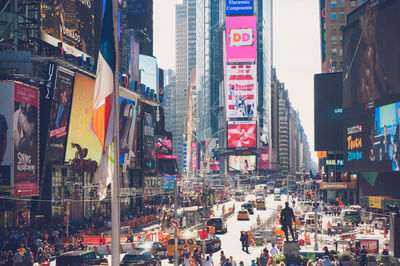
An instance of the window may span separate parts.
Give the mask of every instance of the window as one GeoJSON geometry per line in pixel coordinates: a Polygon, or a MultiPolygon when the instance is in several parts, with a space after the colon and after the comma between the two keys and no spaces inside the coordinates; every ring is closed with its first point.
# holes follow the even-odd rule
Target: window
{"type": "Polygon", "coordinates": [[[351,7],[356,7],[356,1],[351,1],[350,4],[351,7]]]}
{"type": "Polygon", "coordinates": [[[332,62],[332,67],[335,68],[337,67],[337,62],[335,61],[332,62]]]}
{"type": "Polygon", "coordinates": [[[336,57],[337,55],[337,49],[332,49],[331,54],[332,52],[332,57],[336,57]]]}
{"type": "Polygon", "coordinates": [[[337,17],[335,12],[332,12],[331,14],[331,18],[332,20],[336,20],[336,16],[337,17]]]}
{"type": "Polygon", "coordinates": [[[332,8],[336,8],[337,6],[337,1],[331,1],[331,6],[332,8]]]}
{"type": "Polygon", "coordinates": [[[340,12],[340,20],[344,20],[345,17],[344,12],[340,12]]]}
{"type": "Polygon", "coordinates": [[[333,35],[334,34],[337,32],[337,29],[334,27],[333,26],[331,31],[333,35]]]}
{"type": "Polygon", "coordinates": [[[343,69],[343,61],[340,61],[340,69],[343,69]]]}
{"type": "Polygon", "coordinates": [[[339,0],[339,7],[344,7],[344,0],[339,0]]]}
{"type": "Polygon", "coordinates": [[[343,50],[344,49],[340,48],[340,54],[339,52],[340,56],[343,56],[343,50]]]}
{"type": "Polygon", "coordinates": [[[336,45],[337,43],[337,37],[336,36],[332,36],[331,39],[332,45],[336,45]]]}

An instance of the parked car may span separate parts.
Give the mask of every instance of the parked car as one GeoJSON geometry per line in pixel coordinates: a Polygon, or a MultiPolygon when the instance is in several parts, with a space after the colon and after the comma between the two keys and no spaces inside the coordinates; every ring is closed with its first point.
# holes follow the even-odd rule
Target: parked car
{"type": "Polygon", "coordinates": [[[108,260],[94,251],[78,250],[76,251],[72,251],[64,253],[56,259],[56,266],[78,266],[84,265],[82,266],[101,265],[108,265],[108,260]]]}
{"type": "MultiPolygon", "coordinates": [[[[218,236],[217,236],[214,234],[209,234],[207,239],[205,239],[206,248],[206,252],[208,253],[218,251],[220,248],[221,250],[221,241],[218,236]]],[[[196,244],[199,245],[197,246],[202,245],[202,241],[199,236],[196,239],[196,244]]]]}
{"type": "Polygon", "coordinates": [[[250,220],[249,214],[247,210],[245,209],[241,210],[239,210],[237,216],[237,220],[250,220]]]}
{"type": "Polygon", "coordinates": [[[274,197],[274,201],[281,201],[281,197],[280,194],[275,194],[274,197]]]}
{"type": "Polygon", "coordinates": [[[165,246],[158,242],[148,241],[138,243],[135,247],[135,249],[141,251],[145,251],[143,250],[154,252],[152,253],[158,256],[162,259],[168,258],[167,257],[167,249],[165,246]]]}
{"type": "Polygon", "coordinates": [[[245,203],[241,205],[242,210],[243,209],[246,209],[247,210],[249,214],[254,214],[253,207],[251,203],[245,203]]]}
{"type": "Polygon", "coordinates": [[[227,225],[225,221],[222,217],[211,217],[207,222],[207,226],[213,226],[215,228],[215,232],[224,233],[228,232],[227,231],[227,225]]]}
{"type": "Polygon", "coordinates": [[[131,266],[135,265],[148,266],[152,265],[153,266],[161,266],[161,262],[159,258],[151,252],[149,251],[140,251],[136,250],[134,251],[126,254],[123,258],[120,264],[120,266],[131,266]]]}

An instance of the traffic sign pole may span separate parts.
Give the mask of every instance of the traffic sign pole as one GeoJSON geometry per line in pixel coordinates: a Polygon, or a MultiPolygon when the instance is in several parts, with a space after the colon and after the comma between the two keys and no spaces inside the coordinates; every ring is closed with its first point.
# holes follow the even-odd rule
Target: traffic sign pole
{"type": "MultiPolygon", "coordinates": [[[[177,227],[175,227],[174,230],[174,266],[178,266],[178,242],[177,227]]],[[[177,180],[175,177],[174,184],[174,216],[177,221],[177,180]]]]}

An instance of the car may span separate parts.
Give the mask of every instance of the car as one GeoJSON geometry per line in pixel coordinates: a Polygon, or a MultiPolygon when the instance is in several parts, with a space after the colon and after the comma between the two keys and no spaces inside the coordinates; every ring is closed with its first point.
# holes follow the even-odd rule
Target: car
{"type": "Polygon", "coordinates": [[[257,208],[257,210],[266,210],[266,207],[265,200],[257,200],[256,204],[257,208]]]}
{"type": "Polygon", "coordinates": [[[64,253],[57,258],[56,261],[56,266],[62,266],[89,265],[108,265],[108,260],[94,251],[78,250],[76,251],[72,251],[64,253]]]}
{"type": "MultiPolygon", "coordinates": [[[[206,248],[206,252],[208,253],[218,251],[220,248],[221,250],[221,241],[218,236],[217,236],[214,234],[209,234],[207,239],[205,239],[206,248]]],[[[199,247],[200,246],[202,245],[202,241],[199,236],[196,239],[196,243],[199,247]]]]}
{"type": "Polygon", "coordinates": [[[153,252],[153,254],[157,255],[158,256],[162,259],[168,258],[167,257],[167,249],[165,246],[158,242],[150,241],[145,241],[137,244],[135,247],[136,250],[145,250],[153,252]]]}
{"type": "Polygon", "coordinates": [[[241,205],[242,210],[243,209],[246,209],[247,210],[249,214],[254,214],[253,207],[251,203],[245,203],[241,205]]]}
{"type": "Polygon", "coordinates": [[[281,196],[279,194],[275,194],[274,197],[274,201],[281,201],[281,196]]]}
{"type": "Polygon", "coordinates": [[[156,266],[161,266],[161,262],[158,256],[154,255],[152,252],[144,250],[138,251],[140,250],[133,250],[135,251],[125,254],[120,264],[120,266],[131,266],[136,265],[151,266],[149,265],[156,266]]]}
{"type": "Polygon", "coordinates": [[[226,233],[227,231],[227,225],[224,219],[225,218],[219,217],[211,217],[207,222],[207,226],[213,226],[215,228],[215,232],[222,233],[226,233]]]}
{"type": "Polygon", "coordinates": [[[250,200],[247,202],[251,204],[253,208],[256,208],[256,201],[252,200],[250,200]]]}
{"type": "MultiPolygon", "coordinates": [[[[187,234],[178,236],[178,253],[180,256],[183,252],[185,247],[186,246],[191,252],[195,250],[196,247],[195,234],[191,235],[185,235],[187,234]]],[[[169,235],[171,236],[168,238],[167,251],[167,256],[170,263],[174,262],[173,261],[175,248],[175,239],[173,235],[169,235]]]]}
{"type": "Polygon", "coordinates": [[[245,209],[241,210],[239,210],[237,216],[237,220],[250,220],[249,214],[247,210],[245,209]]]}

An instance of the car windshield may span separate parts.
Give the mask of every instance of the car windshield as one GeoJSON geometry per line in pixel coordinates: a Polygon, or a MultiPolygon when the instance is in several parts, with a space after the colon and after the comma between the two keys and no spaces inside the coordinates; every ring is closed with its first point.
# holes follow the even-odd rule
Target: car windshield
{"type": "Polygon", "coordinates": [[[209,222],[212,223],[221,223],[221,219],[210,219],[209,222]]]}
{"type": "Polygon", "coordinates": [[[239,211],[239,213],[244,214],[248,213],[245,211],[239,211]]]}
{"type": "Polygon", "coordinates": [[[144,260],[142,256],[143,255],[137,254],[128,254],[126,255],[125,255],[122,261],[124,263],[128,263],[137,262],[141,260],[144,260]]]}
{"type": "Polygon", "coordinates": [[[71,265],[81,265],[82,259],[80,256],[61,256],[56,260],[58,266],[59,265],[63,265],[67,266],[71,265]]]}

